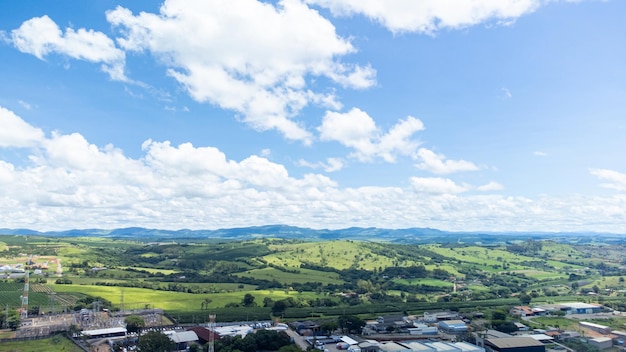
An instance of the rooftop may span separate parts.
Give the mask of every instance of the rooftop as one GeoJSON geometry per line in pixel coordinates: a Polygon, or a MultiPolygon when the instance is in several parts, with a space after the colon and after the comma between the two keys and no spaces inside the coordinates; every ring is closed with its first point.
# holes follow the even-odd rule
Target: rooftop
{"type": "Polygon", "coordinates": [[[504,338],[492,338],[488,339],[489,343],[501,349],[504,348],[527,347],[532,346],[543,346],[543,344],[537,340],[530,337],[508,337],[504,338]]]}

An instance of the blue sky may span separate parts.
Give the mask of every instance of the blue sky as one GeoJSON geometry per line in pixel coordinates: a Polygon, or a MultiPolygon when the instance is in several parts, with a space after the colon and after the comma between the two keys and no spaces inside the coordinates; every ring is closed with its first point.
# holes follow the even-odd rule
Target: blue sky
{"type": "Polygon", "coordinates": [[[0,227],[46,230],[76,228],[141,226],[153,228],[219,228],[282,223],[315,228],[374,227],[398,228],[425,227],[463,231],[591,231],[626,232],[626,7],[624,1],[471,0],[378,1],[374,0],[198,1],[133,2],[108,0],[93,2],[66,1],[62,7],[53,2],[0,2],[0,227]]]}

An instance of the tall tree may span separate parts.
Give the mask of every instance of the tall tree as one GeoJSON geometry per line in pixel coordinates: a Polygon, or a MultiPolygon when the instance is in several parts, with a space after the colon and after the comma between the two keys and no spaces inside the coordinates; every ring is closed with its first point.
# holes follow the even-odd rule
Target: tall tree
{"type": "Polygon", "coordinates": [[[136,315],[130,315],[124,319],[125,325],[126,323],[126,328],[128,332],[136,332],[140,331],[144,326],[145,328],[145,323],[144,319],[140,316],[136,315]]]}
{"type": "Polygon", "coordinates": [[[252,294],[248,293],[246,293],[242,301],[242,302],[245,307],[249,307],[254,306],[254,302],[255,298],[252,294]]]}
{"type": "Polygon", "coordinates": [[[174,347],[174,343],[170,340],[168,336],[160,332],[156,331],[151,331],[139,337],[138,341],[137,346],[139,352],[170,352],[174,347]]]}

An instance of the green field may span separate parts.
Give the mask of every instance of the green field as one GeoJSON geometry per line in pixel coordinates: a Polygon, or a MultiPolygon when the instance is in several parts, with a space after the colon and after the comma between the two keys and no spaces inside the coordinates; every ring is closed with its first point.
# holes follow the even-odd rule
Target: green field
{"type": "Polygon", "coordinates": [[[249,270],[242,273],[238,273],[237,276],[246,277],[253,277],[258,279],[275,280],[284,284],[296,283],[317,282],[321,283],[325,285],[330,284],[341,284],[343,282],[337,273],[331,272],[325,272],[307,269],[296,269],[298,272],[286,272],[270,267],[265,268],[249,270]]]}
{"type": "Polygon", "coordinates": [[[440,287],[450,289],[453,287],[453,283],[448,281],[444,281],[436,279],[426,278],[421,279],[395,279],[394,281],[404,284],[409,285],[424,285],[436,287],[440,287]]]}
{"type": "MultiPolygon", "coordinates": [[[[533,293],[533,302],[562,300],[564,296],[581,292],[572,291],[572,284],[576,283],[586,290],[597,288],[604,302],[614,302],[614,309],[622,306],[624,266],[624,246],[581,245],[529,240],[500,241],[490,246],[471,245],[458,242],[433,244],[401,244],[347,240],[309,241],[268,238],[237,241],[208,239],[183,240],[179,242],[150,240],[136,241],[101,238],[52,238],[32,236],[0,236],[1,262],[24,265],[31,255],[36,265],[59,258],[63,264],[63,277],[55,276],[56,264],[43,272],[49,276],[31,275],[30,307],[51,308],[50,297],[55,297],[55,309],[78,309],[91,303],[78,300],[87,296],[101,297],[112,302],[115,308],[134,309],[148,307],[160,308],[183,317],[205,316],[207,310],[218,311],[223,317],[240,318],[252,310],[256,316],[267,316],[277,303],[286,304],[280,316],[301,317],[317,310],[327,315],[346,310],[360,314],[375,314],[377,309],[387,312],[444,303],[475,308],[481,305],[491,306],[495,301],[509,299],[518,305],[520,292],[533,293]],[[247,293],[255,296],[254,304],[243,308],[242,300],[247,293]],[[452,290],[454,279],[458,284],[456,292],[452,290]]],[[[22,279],[0,281],[0,304],[20,308],[24,284],[22,279]]]]}
{"type": "Polygon", "coordinates": [[[323,296],[312,292],[299,293],[287,290],[260,290],[216,293],[212,294],[193,294],[181,292],[161,291],[137,288],[127,288],[104,286],[66,285],[53,285],[55,292],[62,293],[85,294],[104,298],[112,302],[115,306],[119,307],[123,297],[124,304],[126,309],[136,309],[148,307],[174,311],[200,311],[203,303],[207,298],[211,300],[209,308],[223,307],[230,303],[240,303],[246,292],[255,296],[255,303],[262,304],[264,298],[269,297],[275,300],[291,297],[297,300],[304,300],[313,299],[323,296]]]}
{"type": "Polygon", "coordinates": [[[62,336],[56,336],[44,339],[27,341],[18,341],[4,342],[0,344],[0,352],[40,352],[44,351],[49,352],[83,352],[83,350],[77,346],[70,340],[62,336]]]}

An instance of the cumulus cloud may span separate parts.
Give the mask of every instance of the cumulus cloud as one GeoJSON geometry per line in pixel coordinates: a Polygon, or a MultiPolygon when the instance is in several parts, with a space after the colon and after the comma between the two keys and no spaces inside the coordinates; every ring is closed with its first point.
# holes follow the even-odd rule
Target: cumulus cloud
{"type": "Polygon", "coordinates": [[[446,178],[428,177],[413,177],[410,179],[412,186],[415,191],[424,193],[445,194],[453,194],[460,193],[468,191],[470,187],[466,185],[460,185],[451,180],[446,178]]]}
{"type": "Polygon", "coordinates": [[[479,167],[472,163],[464,160],[446,160],[445,155],[436,153],[426,148],[420,148],[415,156],[420,162],[416,166],[417,168],[437,174],[447,174],[464,171],[474,171],[479,170],[479,167]]]}
{"type": "Polygon", "coordinates": [[[44,136],[43,131],[30,125],[14,113],[0,106],[0,147],[28,147],[35,146],[43,140],[44,136]]]}
{"type": "Polygon", "coordinates": [[[414,32],[431,34],[443,29],[459,29],[487,22],[507,25],[519,17],[533,12],[542,5],[552,0],[468,0],[464,1],[446,0],[388,0],[384,1],[372,0],[306,0],[307,3],[330,9],[331,13],[336,16],[349,16],[357,14],[365,16],[377,22],[392,32],[414,32]]]}
{"type": "Polygon", "coordinates": [[[334,112],[330,111],[326,113],[318,129],[321,141],[335,141],[355,151],[349,155],[363,162],[371,161],[375,158],[381,158],[388,162],[395,162],[397,157],[402,155],[406,156],[414,153],[419,144],[413,137],[415,133],[424,129],[423,123],[417,118],[410,116],[391,127],[387,133],[383,133],[376,125],[375,121],[365,112],[356,107],[345,113],[334,112]]]}
{"type": "MultiPolygon", "coordinates": [[[[218,148],[184,143],[176,145],[166,141],[145,140],[140,157],[132,158],[113,145],[97,146],[78,133],[48,135],[3,108],[0,132],[23,136],[9,142],[2,135],[3,147],[24,147],[33,152],[15,164],[0,158],[0,222],[4,227],[46,230],[93,227],[110,228],[133,226],[173,229],[183,228],[208,229],[278,223],[317,228],[343,228],[351,226],[398,228],[416,227],[431,227],[449,230],[519,230],[566,231],[571,230],[622,231],[626,212],[626,195],[619,193],[610,197],[541,197],[536,199],[470,192],[499,189],[494,182],[477,188],[445,178],[412,177],[407,188],[368,185],[361,187],[341,187],[338,182],[324,175],[312,173],[294,177],[286,167],[258,155],[250,155],[240,160],[233,160],[218,148]]],[[[594,174],[624,186],[624,175],[606,170],[591,170],[594,174]]]]}
{"type": "Polygon", "coordinates": [[[534,154],[533,155],[541,157],[545,157],[549,155],[545,152],[541,151],[536,151],[532,153],[534,154]]]}
{"type": "Polygon", "coordinates": [[[600,179],[606,182],[601,185],[603,187],[620,191],[626,191],[626,174],[614,170],[604,169],[589,169],[590,173],[600,179]]]}
{"type": "Polygon", "coordinates": [[[274,5],[253,0],[228,1],[224,0],[207,1],[167,0],[162,5],[158,14],[143,12],[136,15],[126,8],[119,7],[107,13],[107,20],[122,33],[116,42],[127,51],[141,52],[148,51],[167,67],[167,73],[184,87],[197,102],[208,102],[239,113],[242,121],[259,130],[277,130],[289,139],[311,143],[312,137],[304,125],[293,119],[306,105],[314,104],[338,110],[340,105],[331,91],[316,92],[308,87],[312,78],[325,77],[339,85],[358,89],[370,87],[375,83],[375,70],[368,64],[343,63],[339,58],[357,51],[348,40],[339,36],[331,22],[298,0],[283,0],[274,5]]]}
{"type": "Polygon", "coordinates": [[[488,183],[477,187],[476,189],[479,191],[485,192],[494,191],[499,191],[504,189],[504,186],[497,182],[496,182],[493,181],[488,183]]]}
{"type": "Polygon", "coordinates": [[[24,22],[19,28],[11,31],[11,41],[16,48],[22,52],[31,54],[42,60],[50,54],[58,54],[67,56],[74,59],[83,60],[95,63],[101,63],[103,71],[109,74],[112,79],[122,81],[128,80],[124,73],[125,53],[116,47],[112,39],[108,38],[104,33],[82,28],[75,30],[71,28],[66,28],[64,33],[52,19],[45,15],[41,17],[36,17],[24,22]]]}

